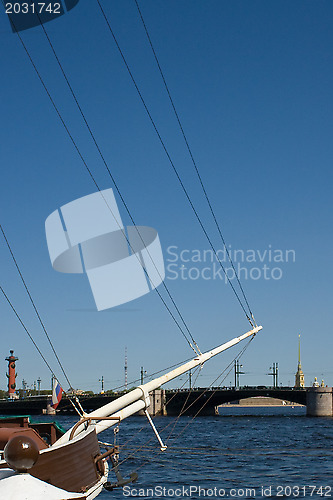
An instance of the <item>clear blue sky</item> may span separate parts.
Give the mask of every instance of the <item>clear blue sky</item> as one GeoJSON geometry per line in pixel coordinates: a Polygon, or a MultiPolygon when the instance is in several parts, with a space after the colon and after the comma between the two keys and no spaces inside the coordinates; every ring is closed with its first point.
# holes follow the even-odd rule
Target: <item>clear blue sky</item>
{"type": "MultiPolygon", "coordinates": [[[[281,383],[293,385],[297,366],[298,334],[302,333],[302,363],[307,385],[316,377],[333,385],[331,312],[332,306],[332,172],[333,6],[331,1],[248,1],[146,0],[140,6],[196,160],[227,241],[232,249],[260,252],[280,250],[284,260],[286,250],[291,250],[289,262],[270,262],[268,255],[248,264],[239,262],[260,279],[246,279],[242,281],[257,321],[265,327],[245,353],[242,384],[269,384],[271,380],[266,374],[273,362],[279,362],[281,383]],[[270,272],[276,266],[281,279],[272,279],[270,272]],[[269,266],[268,279],[263,278],[263,265],[269,266]]],[[[86,276],[61,274],[51,268],[44,232],[46,216],[64,204],[96,190],[66,134],[16,35],[11,33],[5,14],[0,12],[1,56],[1,157],[0,211],[2,223],[45,323],[74,387],[98,390],[102,374],[108,389],[124,383],[124,348],[128,348],[129,380],[138,378],[141,365],[150,373],[191,356],[191,352],[154,292],[135,301],[107,311],[97,313],[86,276]]],[[[158,230],[167,266],[171,264],[170,246],[177,247],[177,255],[189,259],[209,248],[153,130],[95,1],[81,0],[73,11],[45,26],[103,152],[137,224],[152,226],[158,230]]],[[[113,29],[173,159],[217,248],[221,247],[163,87],[133,0],[102,2],[113,29]]],[[[178,262],[176,268],[168,268],[166,281],[202,351],[247,331],[248,324],[229,287],[212,275],[212,262],[178,262]],[[180,264],[198,271],[200,279],[172,279],[180,264]],[[203,279],[201,273],[208,266],[209,279],[203,279]]],[[[21,33],[26,45],[101,188],[113,187],[78,113],[42,31],[39,27],[21,33]]],[[[6,387],[4,359],[12,348],[18,357],[18,387],[24,377],[30,385],[40,376],[44,388],[49,386],[49,373],[5,302],[0,299],[2,372],[0,387],[6,387]]],[[[59,374],[5,247],[0,241],[1,283],[55,370],[59,374]]],[[[197,384],[208,385],[238,352],[236,347],[205,367],[197,384]]],[[[118,198],[124,223],[130,223],[118,198]]],[[[223,382],[229,386],[232,375],[223,382]]]]}

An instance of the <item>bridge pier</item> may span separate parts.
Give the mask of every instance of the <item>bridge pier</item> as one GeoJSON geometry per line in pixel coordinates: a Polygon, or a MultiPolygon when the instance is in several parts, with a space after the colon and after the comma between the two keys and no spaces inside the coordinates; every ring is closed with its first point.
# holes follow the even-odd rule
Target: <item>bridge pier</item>
{"type": "Polygon", "coordinates": [[[165,390],[163,389],[156,389],[149,394],[150,398],[150,406],[148,407],[148,411],[151,416],[157,416],[157,415],[161,416],[166,415],[165,402],[165,390]]]}
{"type": "Polygon", "coordinates": [[[320,417],[333,416],[333,412],[332,387],[312,387],[307,389],[306,398],[307,412],[307,416],[320,417]]]}
{"type": "MultiPolygon", "coordinates": [[[[149,393],[150,401],[150,405],[148,408],[148,412],[152,417],[157,416],[163,416],[167,415],[166,409],[165,398],[165,390],[159,389],[157,389],[149,393]]],[[[145,415],[144,410],[140,410],[137,415],[143,416],[145,415]]]]}

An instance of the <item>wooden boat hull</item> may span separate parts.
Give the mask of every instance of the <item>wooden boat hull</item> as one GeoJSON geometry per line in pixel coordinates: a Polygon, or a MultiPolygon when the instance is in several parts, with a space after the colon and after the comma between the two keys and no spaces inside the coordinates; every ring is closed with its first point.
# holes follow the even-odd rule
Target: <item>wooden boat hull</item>
{"type": "MultiPolygon", "coordinates": [[[[95,430],[90,430],[82,433],[71,441],[61,445],[54,445],[48,448],[41,450],[36,464],[30,469],[28,474],[13,473],[8,477],[0,481],[0,498],[12,498],[5,495],[5,490],[10,482],[12,491],[16,490],[15,485],[25,481],[27,488],[31,487],[31,496],[25,491],[23,496],[13,496],[13,500],[24,499],[35,500],[36,489],[48,489],[47,495],[53,498],[51,494],[57,495],[59,491],[51,492],[50,487],[60,490],[62,495],[66,492],[66,496],[59,496],[60,500],[79,499],[91,500],[97,496],[103,488],[103,484],[107,481],[108,467],[105,459],[99,459],[101,454],[95,430]],[[78,494],[73,496],[71,493],[78,494]]],[[[6,470],[10,470],[3,459],[0,463],[0,474],[4,474],[6,470]]]]}
{"type": "Polygon", "coordinates": [[[1,499],[8,500],[92,500],[97,497],[103,488],[103,485],[106,480],[101,480],[87,491],[83,494],[70,492],[56,487],[35,478],[29,474],[20,474],[16,473],[10,469],[0,469],[0,487],[1,499]]]}

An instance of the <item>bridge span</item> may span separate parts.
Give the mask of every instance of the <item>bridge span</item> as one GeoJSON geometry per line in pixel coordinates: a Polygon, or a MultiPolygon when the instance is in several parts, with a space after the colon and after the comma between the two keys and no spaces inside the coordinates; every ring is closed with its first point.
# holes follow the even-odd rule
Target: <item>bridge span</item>
{"type": "MultiPolygon", "coordinates": [[[[164,390],[158,389],[150,393],[150,405],[148,410],[151,415],[167,415],[171,416],[186,415],[215,415],[216,408],[221,404],[259,396],[264,397],[270,397],[307,406],[307,416],[333,416],[333,408],[332,387],[313,387],[303,388],[281,387],[270,387],[256,386],[258,387],[222,388],[197,388],[184,390],[164,390]]],[[[0,400],[0,415],[21,415],[46,413],[51,396],[40,396],[17,400],[0,400]]],[[[119,395],[115,394],[111,395],[104,394],[91,396],[82,394],[80,401],[83,408],[88,413],[116,399],[119,395]]],[[[68,398],[63,397],[57,409],[57,413],[70,414],[74,413],[74,409],[68,398]]]]}
{"type": "Polygon", "coordinates": [[[209,389],[201,388],[183,390],[165,391],[165,404],[167,416],[178,415],[183,410],[184,415],[215,415],[217,407],[222,404],[258,396],[265,397],[269,397],[303,405],[307,405],[307,388],[275,387],[266,387],[261,386],[257,387],[225,388],[215,388],[213,387],[209,389]]]}

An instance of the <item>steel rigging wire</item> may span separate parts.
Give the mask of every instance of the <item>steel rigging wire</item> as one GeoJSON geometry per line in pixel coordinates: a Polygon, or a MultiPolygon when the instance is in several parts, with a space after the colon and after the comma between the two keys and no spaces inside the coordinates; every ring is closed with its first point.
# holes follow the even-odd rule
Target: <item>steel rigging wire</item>
{"type": "MultiPolygon", "coordinates": [[[[211,246],[215,254],[216,254],[215,250],[212,244],[198,215],[191,200],[188,195],[184,186],[176,170],[176,174],[181,184],[193,210],[211,246]]],[[[31,301],[34,307],[36,313],[42,325],[44,331],[47,336],[53,350],[54,350],[54,349],[50,340],[43,324],[40,318],[39,314],[34,305],[34,303],[24,281],[23,277],[20,272],[18,266],[17,267],[20,275],[25,287],[31,301]]],[[[234,288],[228,277],[228,280],[238,299],[247,317],[251,324],[252,324],[237,294],[234,289],[234,288]]],[[[68,133],[70,133],[69,132],[58,111],[56,107],[54,106],[68,133]]],[[[246,303],[250,311],[250,313],[253,319],[254,319],[245,296],[244,292],[243,292],[246,303]]],[[[58,358],[56,352],[54,351],[54,353],[63,371],[63,369],[59,359],[58,358]]],[[[50,98],[53,105],[55,105],[54,104],[51,97],[46,88],[45,88],[50,98]]],[[[28,55],[36,71],[36,68],[29,54],[28,55]]],[[[89,169],[88,170],[90,176],[94,179],[89,169]]],[[[23,324],[19,317],[18,318],[25,329],[26,329],[23,324]]],[[[78,105],[79,107],[79,105],[73,93],[73,95],[78,105]]],[[[122,199],[126,209],[128,208],[122,199]]],[[[171,159],[167,151],[166,152],[171,161],[171,159]]],[[[37,73],[38,75],[41,81],[42,81],[38,72],[37,73]]],[[[74,144],[75,146],[75,144],[71,136],[69,137],[71,138],[74,144]]],[[[95,186],[99,189],[96,183],[95,181],[95,186]]],[[[177,311],[181,317],[179,310],[177,309],[177,311]]],[[[98,146],[96,142],[95,143],[97,148],[99,147],[98,146]]],[[[221,266],[225,273],[225,271],[222,265],[221,266]]],[[[84,116],[81,111],[81,113],[84,119],[84,116]]],[[[134,222],[132,218],[131,218],[132,221],[134,225],[134,222]]],[[[5,296],[8,302],[8,299],[5,294],[5,296]]],[[[89,128],[88,124],[86,123],[87,127],[89,128]]],[[[81,155],[80,156],[83,161],[84,161],[81,155]]],[[[117,189],[117,187],[114,181],[113,181],[116,187],[117,189]]],[[[4,294],[2,287],[1,290],[4,294]]],[[[156,128],[156,132],[159,134],[156,128]]],[[[14,261],[15,263],[15,259],[13,255],[14,261]]],[[[13,309],[16,314],[17,315],[16,311],[13,309]]],[[[119,190],[118,192],[121,197],[119,190]]],[[[207,200],[209,204],[209,200],[207,199],[207,200]]],[[[174,304],[176,308],[178,307],[174,304]]],[[[24,48],[26,49],[24,45],[23,43],[24,48]]],[[[102,157],[103,158],[102,154],[100,153],[102,157]]],[[[86,167],[88,166],[85,163],[86,167]]],[[[110,176],[112,177],[111,174],[110,172],[110,176]]],[[[65,373],[66,378],[67,380],[67,377],[65,373]]],[[[21,37],[19,37],[21,41],[21,37]]],[[[66,78],[65,73],[64,76],[66,78]]],[[[164,146],[163,141],[162,144],[164,146]]],[[[13,308],[11,304],[10,304],[12,308],[13,308]]],[[[206,402],[205,404],[202,406],[205,406],[206,402]]],[[[58,63],[60,64],[59,60],[58,63]]],[[[192,340],[194,341],[193,337],[192,340]]],[[[174,166],[173,163],[172,166],[174,166]]],[[[69,81],[68,84],[69,86],[69,81]]]]}
{"type": "Polygon", "coordinates": [[[163,72],[149,33],[137,0],[134,0],[141,20],[150,46],[152,50],[156,63],[173,110],[182,135],[191,160],[198,178],[200,184],[216,227],[236,277],[240,289],[251,316],[256,326],[257,326],[256,322],[237,272],[235,268],[233,260],[228,249],[221,229],[204,184],[196,161],[195,161],[193,153],[186,135],[178,113],[175,106],[170,90],[167,84],[165,76],[163,72]]]}
{"type": "MultiPolygon", "coordinates": [[[[241,291],[253,322],[253,324],[221,261],[217,257],[217,253],[196,209],[174,164],[142,95],[112,29],[108,19],[101,5],[99,0],[97,0],[98,5],[107,24],[119,52],[139,96],[171,165],[197,219],[220,265],[236,297],[248,320],[252,326],[257,326],[252,312],[232,260],[208,196],[185,134],[175,107],[163,73],[158,60],[137,2],[136,3],[150,44],[152,49],[170,100],[194,166],[215,223],[238,282],[241,291]]],[[[65,80],[75,102],[106,169],[134,226],[135,224],[133,218],[112,174],[99,146],[75,93],[64,70],[50,38],[37,12],[37,17],[65,80]]],[[[163,281],[163,285],[178,313],[195,346],[198,347],[169,291],[168,288],[163,281]]]]}
{"type": "MultiPolygon", "coordinates": [[[[237,280],[254,323],[250,319],[222,263],[218,261],[234,293],[246,316],[252,326],[256,325],[253,315],[233,263],[215,215],[208,197],[199,172],[190,149],[167,85],[147,30],[140,10],[137,3],[138,9],[157,63],[165,85],[175,113],[197,173],[199,180],[212,214],[228,256],[236,276],[237,280]]],[[[112,29],[105,13],[99,1],[97,0],[99,6],[122,58],[143,104],[157,134],[166,154],[196,217],[216,257],[217,257],[216,251],[206,230],[183,183],[160,134],[144,100],[112,29]]],[[[36,14],[41,26],[72,95],[100,156],[132,222],[135,225],[133,218],[112,174],[90,127],[61,63],[48,34],[37,12],[36,14]]],[[[198,347],[181,314],[164,281],[163,285],[179,315],[193,343],[198,347]]],[[[10,20],[26,51],[27,50],[12,20],[10,20]]],[[[94,178],[93,180],[98,190],[99,188],[94,178]]],[[[88,168],[89,175],[92,176],[91,172],[88,168]]],[[[154,265],[153,259],[149,255],[154,265]]],[[[81,155],[81,161],[84,161],[81,155]]],[[[31,61],[32,62],[30,55],[28,54],[31,61]]]]}
{"type": "MultiPolygon", "coordinates": [[[[253,340],[254,336],[249,339],[249,340],[245,346],[240,350],[239,354],[237,354],[225,368],[221,373],[210,385],[210,387],[213,387],[213,384],[219,380],[223,375],[225,376],[221,379],[220,383],[224,381],[230,373],[233,367],[233,364],[236,359],[240,359],[248,348],[250,344],[253,340]]],[[[191,423],[199,414],[202,410],[208,403],[210,400],[219,389],[217,388],[213,390],[213,391],[205,401],[201,407],[187,424],[176,437],[173,438],[174,441],[179,438],[179,437],[191,423]]],[[[201,398],[203,394],[207,392],[207,388],[203,393],[199,395],[197,399],[188,406],[184,411],[184,413],[197,401],[201,398]]]]}
{"type": "MultiPolygon", "coordinates": [[[[170,439],[172,434],[179,420],[180,416],[184,415],[188,410],[208,392],[208,390],[214,387],[215,383],[219,381],[219,385],[227,378],[231,371],[235,360],[241,358],[254,338],[253,336],[246,344],[232,359],[229,363],[215,379],[211,382],[209,386],[204,389],[195,400],[190,403],[187,407],[185,407],[190,395],[194,391],[194,387],[191,387],[187,397],[179,413],[174,422],[172,421],[167,424],[164,428],[159,431],[161,433],[172,426],[170,433],[166,439],[166,444],[170,439]]],[[[220,388],[215,388],[208,398],[206,399],[186,426],[177,436],[173,438],[173,442],[178,438],[200,413],[214,395],[220,388]]],[[[167,406],[171,401],[180,391],[180,389],[186,384],[186,380],[166,404],[167,406]]],[[[138,452],[154,439],[153,435],[145,444],[136,449],[135,452],[138,452]]],[[[123,445],[119,448],[121,449],[138,434],[143,430],[143,427],[138,431],[123,445]]],[[[196,381],[201,371],[202,365],[194,370],[198,370],[195,380],[196,381]]],[[[120,465],[132,457],[126,457],[118,464],[120,465]]]]}
{"type": "MultiPolygon", "coordinates": [[[[95,138],[74,92],[67,77],[44,26],[41,22],[38,13],[37,15],[43,30],[67,84],[84,121],[107,170],[126,209],[134,225],[135,223],[114,179],[95,138]]],[[[190,199],[176,169],[175,172],[194,211],[203,230],[216,256],[216,252],[202,223],[190,199]]],[[[190,336],[193,343],[198,347],[181,314],[178,307],[175,302],[164,282],[163,283],[165,288],[190,336]]],[[[221,261],[220,264],[226,276],[237,298],[245,313],[248,320],[252,323],[245,310],[240,300],[238,295],[225,271],[221,261]]],[[[19,37],[21,42],[27,53],[41,81],[41,78],[24,43],[17,30],[15,30],[19,37]]],[[[84,161],[79,151],[78,151],[91,177],[92,177],[92,173],[84,161]]],[[[115,40],[122,57],[124,58],[120,48],[118,42],[115,40]]],[[[152,122],[159,138],[160,136],[153,121],[152,122]]],[[[44,82],[42,81],[43,85],[49,96],[50,99],[51,97],[45,86],[44,82]]],[[[71,135],[69,134],[77,150],[78,149],[71,135]]],[[[141,98],[142,100],[142,97],[136,84],[132,77],[141,98]]],[[[98,3],[105,18],[104,12],[99,2],[98,3]]],[[[99,188],[94,178],[92,179],[99,190],[99,188]]],[[[132,75],[126,62],[124,59],[126,66],[132,76],[132,75]]],[[[143,102],[150,117],[151,116],[144,102],[143,102]]],[[[68,134],[69,131],[62,120],[68,134]]],[[[249,307],[250,313],[253,319],[253,315],[249,307]]],[[[170,156],[166,150],[166,152],[171,161],[170,156]]],[[[56,109],[58,116],[60,112],[56,109]]],[[[51,98],[52,105],[54,105],[54,103],[51,98]]],[[[161,141],[164,148],[165,149],[163,141],[161,141]]],[[[248,306],[247,300],[245,296],[245,300],[248,306]]],[[[109,29],[111,28],[108,22],[109,29]]],[[[112,35],[115,38],[111,29],[112,35]]],[[[199,179],[200,175],[198,171],[199,179]]],[[[12,24],[14,24],[11,19],[12,24]]]]}
{"type": "MultiPolygon", "coordinates": [[[[99,192],[101,190],[94,177],[91,171],[83,157],[75,141],[68,128],[59,111],[38,70],[27,48],[18,32],[16,31],[23,47],[29,58],[31,63],[35,69],[36,73],[44,88],[67,133],[69,137],[94,183],[99,192]]],[[[171,295],[165,283],[163,281],[163,285],[169,296],[194,345],[198,348],[198,352],[193,346],[187,337],[184,331],[158,290],[155,287],[155,290],[167,310],[180,331],[183,335],[190,346],[196,354],[200,353],[200,350],[187,325],[179,309],[171,295]]],[[[114,179],[110,171],[108,171],[127,211],[134,225],[135,225],[134,221],[114,179]]],[[[132,248],[127,236],[123,233],[130,247],[132,248]]],[[[154,263],[148,251],[147,251],[153,263],[154,263]]],[[[143,268],[146,274],[147,274],[146,270],[143,268]]],[[[142,241],[142,238],[139,232],[140,237],[142,241]]],[[[137,257],[140,262],[141,262],[138,256],[137,257]]],[[[151,280],[148,275],[148,279],[151,280]]]]}
{"type": "MultiPolygon", "coordinates": [[[[30,292],[14,254],[6,235],[3,228],[0,223],[0,230],[2,234],[10,253],[18,273],[23,284],[32,306],[44,333],[50,345],[54,355],[68,384],[71,389],[72,386],[63,366],[47,331],[44,323],[42,320],[36,305],[32,297],[30,292]]],[[[20,319],[20,318],[6,296],[5,296],[19,320],[31,339],[32,339],[20,319]]],[[[42,356],[45,362],[47,360],[42,356]]],[[[53,375],[55,373],[50,369],[53,375]]],[[[35,348],[37,346],[34,341],[35,348]]],[[[41,354],[39,350],[37,351],[41,354]]]]}
{"type": "Polygon", "coordinates": [[[218,258],[216,250],[200,217],[197,211],[174,163],[159,131],[146,103],[144,99],[123,52],[113,31],[108,18],[99,0],[96,0],[105,21],[127,70],[129,75],[147,114],[160,142],[170,164],[177,178],[195,216],[205,236],[217,259],[217,261],[224,273],[228,282],[232,289],[235,296],[247,319],[253,328],[256,324],[254,320],[254,324],[250,316],[253,316],[250,309],[249,309],[250,317],[246,310],[243,303],[231,281],[222,263],[218,258]]]}
{"type": "Polygon", "coordinates": [[[30,339],[40,355],[48,368],[50,370],[51,374],[54,374],[54,372],[46,359],[39,348],[37,344],[28,330],[26,326],[22,320],[16,309],[2,287],[3,286],[0,286],[0,290],[9,305],[14,313],[18,320],[30,339]]]}
{"type": "MultiPolygon", "coordinates": [[[[135,224],[126,204],[111,173],[94,136],[84,115],[67,77],[56,54],[53,46],[42,23],[41,22],[42,27],[57,61],[65,79],[69,87],[82,116],[93,140],[105,165],[123,203],[134,225],[135,224]]],[[[48,95],[60,119],[77,151],[86,167],[96,186],[98,190],[99,188],[91,172],[83,158],[73,138],[70,133],[57,108],[37,69],[21,37],[17,31],[16,31],[23,46],[36,72],[48,95]]],[[[204,232],[215,254],[216,254],[215,250],[203,225],[197,213],[191,200],[188,195],[186,190],[176,170],[175,172],[193,209],[204,232]]],[[[232,284],[228,277],[228,280],[249,321],[252,324],[232,284]]],[[[183,319],[178,308],[171,297],[169,292],[168,292],[171,299],[175,307],[183,322],[187,326],[183,319]]],[[[177,322],[171,312],[168,308],[162,298],[162,300],[167,309],[170,313],[178,326],[179,326],[177,322]]],[[[163,146],[168,156],[171,161],[171,158],[165,148],[163,141],[161,140],[163,146]]],[[[143,100],[143,103],[152,121],[151,116],[143,100]]],[[[127,64],[125,60],[124,61],[133,80],[132,75],[127,64]]],[[[116,40],[115,41],[123,58],[123,55],[118,44],[116,40]]],[[[161,138],[155,125],[153,121],[152,122],[158,135],[161,138]]],[[[191,336],[193,342],[196,344],[191,334],[187,328],[188,332],[191,336]]],[[[252,312],[248,306],[250,313],[253,319],[252,312]]],[[[137,87],[137,89],[142,100],[142,97],[137,87]]],[[[220,264],[225,273],[225,271],[221,263],[220,264]]],[[[244,295],[245,300],[248,305],[248,303],[244,295]]],[[[199,177],[200,177],[199,171],[198,173],[199,177]]],[[[37,316],[38,314],[37,310],[36,312],[37,316]]],[[[101,4],[98,2],[99,6],[101,4]]],[[[172,165],[175,169],[173,163],[172,165]]],[[[207,200],[209,204],[209,200],[207,199],[207,200]]],[[[45,332],[47,336],[47,332],[45,331],[45,332]]],[[[27,291],[29,296],[28,289],[27,291]]]]}
{"type": "MultiPolygon", "coordinates": [[[[233,366],[234,361],[242,356],[249,346],[252,341],[254,337],[252,337],[247,343],[223,370],[203,392],[186,408],[183,411],[176,419],[176,423],[179,421],[179,417],[183,414],[205,394],[209,389],[213,387],[216,382],[220,379],[220,383],[224,381],[231,371],[233,366]]],[[[194,420],[199,414],[213,396],[218,390],[218,388],[215,388],[212,393],[203,403],[199,409],[192,418],[185,426],[172,440],[173,442],[181,436],[185,430],[194,420]]],[[[155,436],[152,437],[142,445],[135,449],[133,453],[119,462],[119,466],[131,459],[135,457],[135,455],[145,448],[148,443],[155,439],[155,436]]],[[[173,420],[166,425],[163,429],[159,430],[160,434],[170,427],[173,423],[173,420]]],[[[135,471],[149,463],[150,459],[149,460],[136,469],[135,471]]],[[[169,440],[174,429],[173,426],[167,440],[169,440]]],[[[160,454],[160,452],[156,452],[156,454],[160,454]]]]}
{"type": "MultiPolygon", "coordinates": [[[[69,386],[69,391],[73,392],[73,388],[62,364],[57,354],[53,344],[47,332],[44,324],[41,318],[35,303],[26,284],[26,283],[9,244],[8,240],[1,225],[0,228],[11,254],[25,288],[39,321],[51,347],[65,378],[69,386]]],[[[51,367],[46,358],[41,351],[33,337],[24,323],[16,308],[15,307],[4,290],[2,286],[0,286],[0,290],[21,325],[49,370],[53,377],[55,375],[55,371],[51,367]]],[[[77,396],[73,400],[72,394],[68,394],[64,389],[63,392],[66,395],[77,413],[81,417],[83,413],[83,410],[79,402],[77,396]]],[[[58,380],[57,376],[55,380],[58,380]]]]}
{"type": "MultiPolygon", "coordinates": [[[[57,114],[79,156],[95,185],[99,192],[102,192],[91,170],[87,164],[77,145],[64,120],[35,64],[21,36],[17,30],[13,21],[9,16],[10,21],[33,67],[57,114]]],[[[52,49],[54,54],[73,96],[82,116],[98,150],[117,191],[132,222],[135,227],[135,223],[133,218],[112,174],[104,158],[88,123],[63,69],[58,58],[51,42],[42,23],[40,23],[52,49]]],[[[167,286],[163,280],[162,283],[170,298],[191,340],[190,341],[169,307],[165,301],[157,288],[154,289],[180,331],[195,354],[200,354],[201,352],[195,340],[167,286]],[[196,346],[197,350],[193,347],[192,343],[196,346]]],[[[131,245],[125,233],[123,232],[129,246],[132,249],[131,245]]],[[[154,265],[155,264],[148,250],[147,251],[154,265]]],[[[150,281],[151,281],[144,267],[143,269],[150,281]]],[[[141,263],[140,258],[136,256],[140,263],[141,263]]],[[[142,241],[142,237],[138,231],[138,233],[142,241]]],[[[109,206],[110,211],[112,212],[109,206]]]]}

